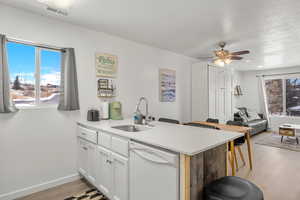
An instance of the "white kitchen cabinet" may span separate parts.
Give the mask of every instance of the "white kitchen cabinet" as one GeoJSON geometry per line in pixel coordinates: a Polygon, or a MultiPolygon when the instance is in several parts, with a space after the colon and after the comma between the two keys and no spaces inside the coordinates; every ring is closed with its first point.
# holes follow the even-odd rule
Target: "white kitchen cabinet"
{"type": "Polygon", "coordinates": [[[104,194],[108,197],[110,198],[112,193],[112,167],[111,155],[111,151],[108,150],[104,148],[98,146],[97,149],[97,156],[96,160],[97,164],[96,163],[97,168],[96,185],[97,188],[104,194]]]}
{"type": "Polygon", "coordinates": [[[78,138],[78,169],[79,173],[87,179],[93,184],[95,183],[96,179],[96,168],[95,164],[96,160],[96,145],[92,143],[81,138],[78,138]]]}
{"type": "Polygon", "coordinates": [[[113,136],[111,134],[103,132],[99,132],[83,127],[78,126],[78,169],[79,173],[83,175],[90,183],[96,187],[107,197],[112,200],[129,200],[129,188],[128,171],[129,173],[128,164],[128,150],[129,140],[121,137],[113,136]]]}
{"type": "Polygon", "coordinates": [[[96,145],[92,143],[88,142],[87,143],[88,153],[87,158],[88,156],[87,165],[88,163],[87,170],[87,179],[93,184],[97,183],[96,182],[96,145]]]}
{"type": "Polygon", "coordinates": [[[129,183],[128,176],[128,159],[124,157],[114,153],[111,154],[112,162],[112,175],[113,191],[112,200],[128,200],[128,187],[129,183]]]}
{"type": "Polygon", "coordinates": [[[88,151],[87,142],[85,140],[78,138],[78,170],[80,174],[86,177],[87,176],[88,166],[88,151]]]}
{"type": "Polygon", "coordinates": [[[97,147],[97,170],[96,187],[105,195],[113,200],[128,200],[128,159],[102,147],[97,147]]]}

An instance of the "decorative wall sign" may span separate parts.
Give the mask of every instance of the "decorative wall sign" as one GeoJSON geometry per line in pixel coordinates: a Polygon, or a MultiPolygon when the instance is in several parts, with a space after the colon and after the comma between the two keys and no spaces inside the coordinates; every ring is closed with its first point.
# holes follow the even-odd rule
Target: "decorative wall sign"
{"type": "Polygon", "coordinates": [[[116,77],[117,71],[118,61],[117,56],[108,54],[96,54],[96,76],[99,77],[108,77],[112,78],[116,77]]]}
{"type": "Polygon", "coordinates": [[[115,80],[113,79],[105,79],[101,78],[97,80],[97,91],[98,97],[106,97],[111,98],[116,96],[116,89],[115,80]]]}
{"type": "Polygon", "coordinates": [[[176,98],[176,72],[175,70],[165,69],[160,69],[159,72],[159,78],[160,96],[160,101],[163,102],[175,102],[176,98]]]}
{"type": "Polygon", "coordinates": [[[237,96],[242,96],[243,95],[240,85],[236,85],[236,86],[234,90],[234,95],[237,96]]]}

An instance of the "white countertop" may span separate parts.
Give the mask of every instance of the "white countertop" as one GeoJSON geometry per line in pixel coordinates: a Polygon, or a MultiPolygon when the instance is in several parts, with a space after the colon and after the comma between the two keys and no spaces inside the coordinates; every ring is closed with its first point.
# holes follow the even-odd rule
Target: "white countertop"
{"type": "Polygon", "coordinates": [[[228,142],[244,135],[241,133],[219,130],[210,129],[183,125],[173,124],[161,122],[150,122],[155,126],[139,132],[128,132],[112,128],[112,126],[133,124],[133,120],[126,119],[128,120],[104,120],[96,122],[92,122],[84,120],[77,122],[80,124],[90,128],[111,133],[120,136],[124,137],[170,150],[176,152],[192,156],[202,152],[213,148],[228,142]]]}

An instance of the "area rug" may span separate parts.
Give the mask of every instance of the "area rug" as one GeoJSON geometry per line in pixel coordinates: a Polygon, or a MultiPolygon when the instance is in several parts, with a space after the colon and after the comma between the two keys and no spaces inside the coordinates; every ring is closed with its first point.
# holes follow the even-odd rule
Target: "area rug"
{"type": "Polygon", "coordinates": [[[91,189],[83,193],[69,197],[68,197],[63,200],[110,200],[107,198],[100,192],[96,189],[91,189]]]}
{"type": "Polygon", "coordinates": [[[293,137],[287,137],[285,136],[282,143],[281,142],[281,136],[277,134],[270,134],[262,138],[257,140],[255,143],[258,144],[263,145],[280,148],[282,149],[286,149],[288,150],[300,152],[300,144],[297,144],[296,139],[293,137]]]}

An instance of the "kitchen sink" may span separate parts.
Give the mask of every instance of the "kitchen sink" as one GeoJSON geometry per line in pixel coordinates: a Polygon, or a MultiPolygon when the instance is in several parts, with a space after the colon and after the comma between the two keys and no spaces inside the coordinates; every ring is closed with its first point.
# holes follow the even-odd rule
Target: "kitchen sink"
{"type": "Polygon", "coordinates": [[[150,128],[148,127],[141,126],[131,125],[121,125],[117,126],[112,126],[111,128],[117,129],[128,132],[138,132],[142,131],[147,130],[150,128]]]}

